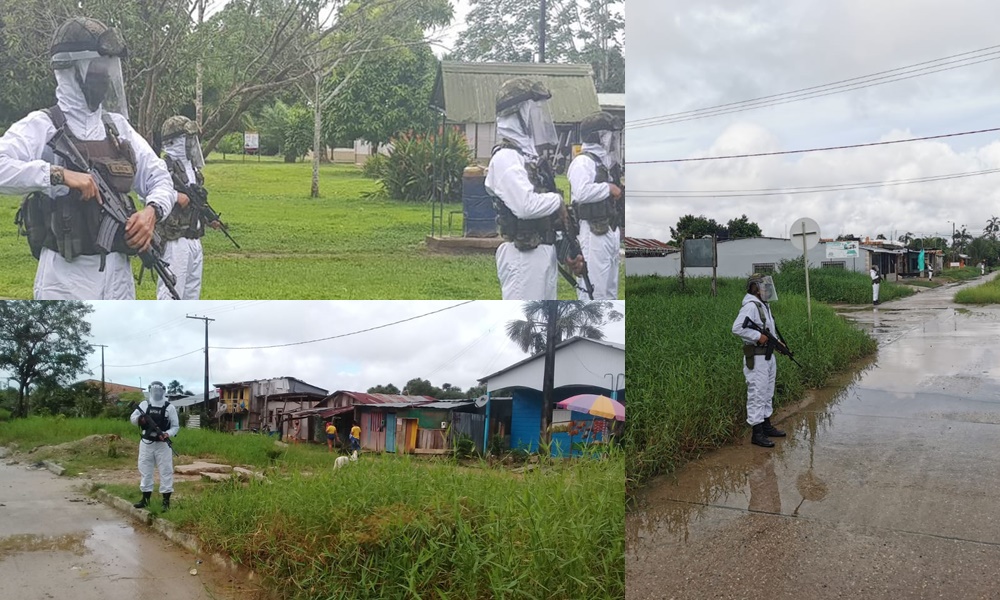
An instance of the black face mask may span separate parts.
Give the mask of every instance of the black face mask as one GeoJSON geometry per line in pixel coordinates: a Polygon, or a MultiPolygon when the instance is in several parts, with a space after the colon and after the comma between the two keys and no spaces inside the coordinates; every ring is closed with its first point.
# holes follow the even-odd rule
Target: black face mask
{"type": "Polygon", "coordinates": [[[92,64],[85,79],[81,79],[79,73],[77,73],[77,81],[82,91],[88,107],[92,112],[96,112],[106,97],[111,84],[111,78],[105,69],[98,68],[92,64]]]}

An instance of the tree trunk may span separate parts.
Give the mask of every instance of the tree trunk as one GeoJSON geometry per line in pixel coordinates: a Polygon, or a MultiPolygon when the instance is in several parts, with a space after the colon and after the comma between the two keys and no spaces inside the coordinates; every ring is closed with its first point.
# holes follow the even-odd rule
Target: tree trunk
{"type": "Polygon", "coordinates": [[[23,383],[19,382],[18,403],[18,414],[20,417],[25,418],[28,416],[26,396],[26,387],[23,383]]]}
{"type": "Polygon", "coordinates": [[[554,382],[555,348],[557,343],[558,301],[546,301],[546,346],[543,373],[543,403],[542,426],[542,438],[547,446],[551,443],[551,429],[554,399],[554,382]]]}
{"type": "Polygon", "coordinates": [[[315,76],[315,88],[313,101],[314,107],[314,125],[313,148],[312,182],[311,187],[311,198],[319,198],[319,177],[321,130],[322,123],[320,95],[321,81],[321,77],[318,72],[315,76]]]}

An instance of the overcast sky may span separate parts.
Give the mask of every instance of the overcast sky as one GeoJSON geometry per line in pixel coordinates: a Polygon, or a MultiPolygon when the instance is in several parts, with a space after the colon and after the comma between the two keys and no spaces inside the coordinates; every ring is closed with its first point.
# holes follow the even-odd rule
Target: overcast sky
{"type": "MultiPolygon", "coordinates": [[[[93,302],[91,344],[105,344],[106,380],[131,385],[176,379],[196,394],[203,390],[204,322],[185,318],[188,314],[217,319],[209,325],[210,346],[236,347],[269,345],[321,338],[384,324],[458,304],[454,301],[255,301],[205,301],[197,302],[93,302]],[[193,350],[193,354],[157,364],[125,368],[174,357],[193,350]]],[[[364,391],[373,385],[392,383],[401,388],[410,378],[421,377],[438,386],[447,382],[466,390],[481,378],[526,357],[504,334],[507,321],[522,318],[520,302],[480,301],[377,331],[319,343],[265,350],[210,350],[210,384],[285,376],[292,376],[331,391],[341,389],[364,391]]],[[[608,340],[624,344],[624,322],[610,324],[605,331],[608,340]]],[[[88,363],[94,378],[100,379],[100,350],[96,348],[88,363]]],[[[616,302],[619,311],[624,311],[624,301],[616,302]]]]}
{"type": "MultiPolygon", "coordinates": [[[[932,0],[702,0],[698,2],[629,0],[628,33],[631,45],[626,82],[630,121],[756,98],[857,77],[996,45],[1000,4],[990,0],[965,0],[949,3],[932,0]]],[[[967,67],[812,100],[662,126],[627,130],[627,162],[776,151],[917,137],[1000,126],[1000,59],[967,67]]],[[[670,239],[669,229],[683,214],[704,214],[723,223],[744,213],[761,225],[764,235],[780,237],[798,216],[816,218],[824,236],[905,233],[951,233],[951,219],[979,236],[989,216],[1000,214],[1000,173],[949,181],[864,190],[756,198],[674,199],[628,196],[629,236],[670,239]]],[[[993,133],[943,140],[778,157],[734,159],[672,165],[629,165],[629,188],[637,191],[758,189],[891,180],[1000,168],[1000,135],[993,133]]]]}

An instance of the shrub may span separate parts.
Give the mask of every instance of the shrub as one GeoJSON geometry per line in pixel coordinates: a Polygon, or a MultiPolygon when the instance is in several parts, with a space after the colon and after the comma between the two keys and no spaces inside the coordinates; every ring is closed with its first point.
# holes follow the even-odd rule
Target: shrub
{"type": "Polygon", "coordinates": [[[463,434],[458,437],[455,443],[455,456],[458,458],[467,458],[473,455],[475,447],[473,440],[467,435],[463,434]]]}
{"type": "Polygon", "coordinates": [[[387,159],[385,155],[380,153],[378,153],[369,157],[364,164],[362,170],[362,175],[366,178],[376,180],[383,178],[385,176],[387,164],[387,159]]]}
{"type": "Polygon", "coordinates": [[[181,428],[182,428],[186,427],[189,420],[190,415],[187,413],[183,413],[179,415],[179,423],[181,428]]]}
{"type": "Polygon", "coordinates": [[[215,152],[221,152],[224,159],[226,154],[240,154],[243,150],[244,141],[243,134],[239,132],[233,132],[224,136],[220,141],[216,148],[215,152]]]}
{"type": "Polygon", "coordinates": [[[391,141],[392,148],[386,161],[384,172],[380,180],[383,193],[390,198],[410,202],[425,202],[436,198],[439,191],[438,172],[434,169],[443,169],[444,176],[442,183],[445,202],[457,202],[461,200],[462,184],[462,174],[473,158],[464,135],[449,128],[445,137],[445,146],[443,150],[437,146],[440,139],[436,136],[407,134],[391,141]]]}
{"type": "Polygon", "coordinates": [[[10,410],[0,408],[0,422],[9,421],[11,418],[12,414],[10,410]]]}

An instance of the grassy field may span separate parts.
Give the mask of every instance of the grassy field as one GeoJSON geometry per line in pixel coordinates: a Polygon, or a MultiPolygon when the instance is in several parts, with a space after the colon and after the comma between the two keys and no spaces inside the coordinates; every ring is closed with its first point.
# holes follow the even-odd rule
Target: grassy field
{"type": "Polygon", "coordinates": [[[955,302],[963,304],[975,304],[979,305],[994,304],[1000,304],[1000,279],[993,279],[980,285],[963,289],[957,292],[954,297],[955,302]]]}
{"type": "MultiPolygon", "coordinates": [[[[813,300],[831,303],[868,304],[872,303],[872,286],[870,277],[866,274],[839,269],[821,268],[819,269],[810,269],[810,290],[813,300]]],[[[805,294],[805,276],[801,266],[801,261],[784,264],[780,273],[773,275],[779,298],[785,293],[805,294]]],[[[912,295],[914,291],[904,286],[891,282],[881,282],[879,293],[880,301],[884,302],[912,295]]]]}
{"type": "MultiPolygon", "coordinates": [[[[267,469],[269,483],[237,484],[177,483],[171,511],[160,515],[199,537],[208,550],[226,553],[259,574],[264,585],[280,598],[623,598],[625,579],[624,559],[625,461],[620,452],[603,459],[559,461],[519,473],[481,463],[460,466],[446,459],[416,459],[405,456],[363,454],[360,461],[335,472],[324,446],[296,445],[275,456],[273,439],[252,435],[236,436],[200,430],[183,430],[174,443],[185,463],[195,456],[267,469]]],[[[0,445],[16,442],[22,452],[43,443],[68,442],[87,435],[115,433],[124,437],[117,459],[107,458],[107,444],[97,445],[91,454],[105,456],[76,464],[107,467],[109,462],[134,469],[136,432],[129,424],[101,419],[36,418],[0,424],[0,445]]],[[[137,495],[135,485],[100,484],[110,492],[133,501],[137,495]]],[[[46,453],[43,447],[29,457],[46,453]]]]}
{"type": "MultiPolygon", "coordinates": [[[[204,168],[212,206],[220,212],[243,249],[237,250],[223,235],[210,230],[202,241],[206,253],[202,299],[500,299],[500,291],[493,254],[458,256],[428,252],[423,240],[430,233],[431,205],[364,198],[364,194],[378,190],[377,182],[363,178],[358,167],[339,165],[322,165],[320,175],[321,199],[310,199],[311,165],[306,163],[287,164],[271,160],[243,162],[231,157],[228,161],[213,160],[204,168]]],[[[31,298],[36,264],[24,239],[17,236],[13,221],[21,199],[0,196],[0,293],[1,298],[31,298]]],[[[139,299],[155,299],[155,287],[148,278],[137,290],[139,299]]],[[[576,298],[575,292],[560,278],[559,298],[576,298]]],[[[461,234],[461,212],[455,216],[454,230],[461,234]]],[[[451,205],[445,209],[461,211],[461,205],[451,205]]]]}
{"type": "MultiPolygon", "coordinates": [[[[689,280],[685,292],[680,292],[676,278],[633,277],[627,281],[631,295],[626,315],[628,379],[631,390],[625,443],[627,486],[630,491],[654,474],[668,472],[692,456],[749,434],[745,419],[746,386],[741,367],[741,343],[730,331],[745,292],[744,280],[720,279],[717,298],[711,298],[708,279],[689,280]]],[[[822,387],[834,373],[847,369],[853,362],[876,351],[875,341],[837,316],[829,306],[813,301],[813,335],[808,335],[805,298],[778,284],[779,301],[772,303],[774,317],[803,370],[779,355],[775,401],[777,406],[798,400],[807,388],[822,387]]]]}
{"type": "Polygon", "coordinates": [[[961,268],[952,268],[944,269],[940,276],[941,279],[958,282],[970,281],[981,277],[979,268],[975,266],[969,266],[961,268]]]}

